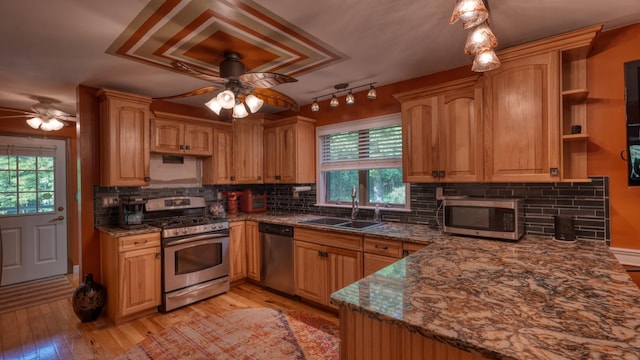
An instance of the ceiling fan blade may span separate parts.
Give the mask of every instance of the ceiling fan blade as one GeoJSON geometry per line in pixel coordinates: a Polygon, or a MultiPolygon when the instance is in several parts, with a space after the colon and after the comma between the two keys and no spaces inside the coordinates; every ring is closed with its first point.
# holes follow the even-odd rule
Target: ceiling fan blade
{"type": "Polygon", "coordinates": [[[20,118],[29,118],[35,116],[31,114],[23,114],[21,115],[14,115],[0,116],[0,119],[20,118]]]}
{"type": "Polygon", "coordinates": [[[280,84],[293,82],[297,82],[298,80],[292,77],[283,74],[267,72],[250,72],[242,74],[238,78],[243,82],[248,84],[255,88],[270,88],[280,84]]]}
{"type": "Polygon", "coordinates": [[[29,111],[22,110],[10,108],[2,107],[0,107],[0,111],[5,112],[13,112],[20,113],[25,116],[34,115],[34,113],[29,111]]]}
{"type": "Polygon", "coordinates": [[[205,80],[213,82],[220,85],[225,85],[228,79],[223,78],[212,75],[190,66],[182,62],[178,61],[175,61],[171,63],[173,67],[181,71],[205,80]]]}
{"type": "Polygon", "coordinates": [[[299,111],[299,106],[295,100],[288,96],[284,94],[274,90],[265,88],[258,88],[252,93],[256,96],[263,100],[266,106],[267,105],[284,108],[294,111],[299,111]]]}
{"type": "Polygon", "coordinates": [[[158,97],[152,98],[155,100],[162,100],[180,98],[188,97],[192,96],[196,96],[209,93],[214,92],[221,89],[220,87],[208,86],[210,87],[205,87],[184,93],[176,95],[169,96],[163,97],[158,97]]]}

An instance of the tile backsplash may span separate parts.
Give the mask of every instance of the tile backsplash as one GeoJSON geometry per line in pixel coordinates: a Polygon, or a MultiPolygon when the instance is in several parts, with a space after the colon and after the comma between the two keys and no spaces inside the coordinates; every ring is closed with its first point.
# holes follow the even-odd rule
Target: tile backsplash
{"type": "MultiPolygon", "coordinates": [[[[401,212],[381,209],[382,221],[435,225],[436,215],[440,202],[435,199],[436,187],[443,187],[445,194],[465,195],[477,197],[505,198],[516,197],[525,199],[525,225],[526,233],[540,235],[552,235],[554,231],[553,215],[575,215],[575,230],[578,237],[610,242],[609,187],[608,176],[590,177],[591,182],[579,183],[488,183],[440,184],[411,184],[410,189],[411,211],[401,212]]],[[[203,196],[208,204],[220,201],[226,207],[226,199],[221,193],[249,188],[257,192],[267,192],[267,200],[268,210],[274,212],[313,214],[326,216],[349,217],[351,212],[350,208],[324,207],[316,206],[316,184],[301,184],[307,186],[312,190],[298,193],[298,197],[294,197],[291,184],[270,184],[266,185],[244,185],[206,186],[195,188],[170,188],[166,189],[130,187],[109,188],[95,186],[94,191],[95,202],[94,225],[118,224],[118,206],[102,207],[102,197],[136,192],[148,198],[175,196],[203,196]]],[[[373,219],[373,210],[360,208],[359,217],[365,219],[373,219]]]]}

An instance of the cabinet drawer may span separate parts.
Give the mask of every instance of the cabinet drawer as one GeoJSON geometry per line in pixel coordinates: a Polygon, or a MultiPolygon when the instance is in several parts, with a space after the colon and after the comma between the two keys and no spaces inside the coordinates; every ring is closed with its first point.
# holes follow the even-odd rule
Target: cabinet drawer
{"type": "Polygon", "coordinates": [[[122,237],[118,238],[118,248],[119,252],[148,248],[149,247],[160,247],[160,233],[151,233],[149,234],[143,234],[127,236],[122,237]]]}
{"type": "Polygon", "coordinates": [[[397,258],[401,258],[402,254],[402,242],[400,241],[385,240],[377,238],[374,238],[365,236],[364,241],[364,252],[370,253],[393,257],[397,258]]]}
{"type": "Polygon", "coordinates": [[[363,235],[354,235],[344,234],[328,231],[311,230],[303,228],[294,228],[294,240],[301,240],[323,245],[339,248],[362,251],[362,243],[363,235]]]}
{"type": "Polygon", "coordinates": [[[393,257],[383,256],[378,255],[374,254],[364,253],[364,276],[367,276],[399,260],[399,259],[393,257]]]}
{"type": "Polygon", "coordinates": [[[403,244],[403,255],[406,256],[418,251],[427,246],[426,244],[422,244],[405,242],[403,244]]]}

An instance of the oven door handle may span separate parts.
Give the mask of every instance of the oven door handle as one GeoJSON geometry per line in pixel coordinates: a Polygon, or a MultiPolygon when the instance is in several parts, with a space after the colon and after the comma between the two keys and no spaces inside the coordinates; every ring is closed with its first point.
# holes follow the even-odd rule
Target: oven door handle
{"type": "Polygon", "coordinates": [[[219,238],[228,237],[228,234],[202,234],[204,235],[192,236],[178,240],[172,241],[167,242],[166,247],[170,247],[179,245],[192,242],[201,240],[219,238]]]}
{"type": "Polygon", "coordinates": [[[190,287],[181,291],[169,294],[167,296],[168,299],[171,299],[184,296],[207,288],[210,287],[229,281],[229,277],[226,277],[215,281],[190,287]]]}

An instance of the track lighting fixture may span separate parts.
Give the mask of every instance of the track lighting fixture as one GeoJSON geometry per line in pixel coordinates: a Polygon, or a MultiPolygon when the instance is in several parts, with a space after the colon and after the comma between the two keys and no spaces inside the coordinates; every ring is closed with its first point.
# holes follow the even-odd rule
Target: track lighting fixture
{"type": "Polygon", "coordinates": [[[450,21],[451,24],[455,23],[458,19],[462,20],[464,29],[471,29],[468,35],[464,50],[466,54],[474,56],[474,60],[472,66],[472,71],[483,72],[498,68],[501,64],[493,49],[498,45],[497,39],[489,27],[488,22],[488,6],[485,0],[458,0],[450,21]]]}
{"type": "Polygon", "coordinates": [[[345,103],[350,105],[355,103],[355,97],[353,94],[353,90],[363,87],[369,86],[369,89],[367,93],[367,99],[376,99],[377,93],[374,85],[376,84],[375,82],[349,88],[349,83],[343,83],[337,84],[333,87],[337,90],[336,91],[313,98],[313,102],[311,106],[311,111],[316,112],[320,110],[318,99],[324,97],[331,96],[331,99],[329,103],[329,107],[339,107],[339,100],[337,94],[344,92],[348,92],[345,98],[345,103]]]}

